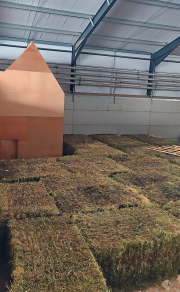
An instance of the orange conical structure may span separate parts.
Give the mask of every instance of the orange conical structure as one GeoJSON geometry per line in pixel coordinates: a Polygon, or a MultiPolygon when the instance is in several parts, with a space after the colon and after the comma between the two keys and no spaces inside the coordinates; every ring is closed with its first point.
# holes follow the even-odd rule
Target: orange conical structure
{"type": "Polygon", "coordinates": [[[62,156],[63,132],[64,102],[64,94],[62,90],[45,61],[33,42],[27,48],[23,53],[5,72],[0,72],[0,159],[16,158],[45,157],[62,156]]]}
{"type": "Polygon", "coordinates": [[[27,71],[40,72],[44,72],[51,73],[51,71],[34,43],[35,42],[31,42],[27,48],[21,55],[7,70],[14,70],[27,71]]]}

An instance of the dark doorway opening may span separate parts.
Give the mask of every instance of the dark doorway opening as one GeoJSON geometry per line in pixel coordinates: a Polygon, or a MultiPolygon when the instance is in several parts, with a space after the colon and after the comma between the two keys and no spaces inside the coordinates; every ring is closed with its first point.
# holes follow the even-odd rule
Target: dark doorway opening
{"type": "Polygon", "coordinates": [[[75,152],[75,148],[68,144],[69,143],[63,142],[63,156],[74,155],[75,152]]]}
{"type": "Polygon", "coordinates": [[[10,254],[9,249],[10,251],[8,240],[8,229],[6,225],[6,224],[0,226],[0,292],[6,292],[10,290],[10,277],[11,271],[10,258],[10,254]]]}

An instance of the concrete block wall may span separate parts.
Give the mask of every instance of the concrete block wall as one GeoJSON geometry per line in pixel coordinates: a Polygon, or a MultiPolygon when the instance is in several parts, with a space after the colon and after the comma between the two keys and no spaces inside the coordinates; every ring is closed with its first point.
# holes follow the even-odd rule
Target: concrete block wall
{"type": "Polygon", "coordinates": [[[144,97],[142,98],[126,96],[116,97],[114,102],[114,96],[77,95],[74,96],[74,103],[72,94],[65,94],[65,101],[64,124],[64,134],[84,134],[88,135],[93,134],[116,134],[120,135],[127,134],[147,134],[157,136],[174,140],[178,140],[180,136],[180,100],[153,99],[144,97]]]}

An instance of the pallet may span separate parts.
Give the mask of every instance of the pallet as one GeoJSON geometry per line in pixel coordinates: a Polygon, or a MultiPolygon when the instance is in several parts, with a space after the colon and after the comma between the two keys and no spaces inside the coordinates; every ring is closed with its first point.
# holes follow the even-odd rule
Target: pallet
{"type": "Polygon", "coordinates": [[[164,146],[160,147],[146,148],[148,149],[161,152],[162,153],[168,154],[171,155],[180,156],[180,146],[173,145],[171,146],[164,146]]]}

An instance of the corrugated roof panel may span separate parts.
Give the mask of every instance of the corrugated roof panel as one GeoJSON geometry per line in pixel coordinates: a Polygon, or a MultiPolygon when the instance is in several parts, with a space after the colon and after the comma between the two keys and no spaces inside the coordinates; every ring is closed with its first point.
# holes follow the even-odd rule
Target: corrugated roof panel
{"type": "Polygon", "coordinates": [[[135,33],[138,29],[138,27],[136,26],[125,25],[121,24],[107,22],[103,22],[95,29],[94,34],[106,35],[118,37],[126,37],[126,38],[130,36],[131,34],[135,33]]]}
{"type": "Polygon", "coordinates": [[[58,36],[57,34],[47,33],[43,32],[40,37],[39,40],[50,41],[55,42],[58,36]]]}
{"type": "Polygon", "coordinates": [[[174,55],[178,55],[179,57],[180,53],[180,47],[178,47],[170,54],[174,55]]]}
{"type": "Polygon", "coordinates": [[[74,44],[78,38],[77,36],[65,35],[59,34],[57,37],[56,42],[60,42],[74,44]]]}
{"type": "Polygon", "coordinates": [[[0,36],[14,37],[17,38],[23,38],[24,32],[24,30],[15,29],[5,28],[0,27],[0,36]]]}
{"type": "Polygon", "coordinates": [[[41,32],[31,31],[26,31],[26,35],[25,33],[26,38],[30,39],[39,40],[42,34],[41,32]]]}
{"type": "Polygon", "coordinates": [[[23,24],[27,25],[27,20],[29,15],[29,11],[25,10],[15,9],[5,7],[1,7],[0,10],[0,21],[3,22],[7,22],[15,24],[23,24]]]}
{"type": "Polygon", "coordinates": [[[93,39],[94,38],[90,39],[86,42],[87,47],[88,46],[95,47],[99,47],[103,49],[104,48],[111,48],[115,50],[117,49],[121,49],[133,51],[137,51],[152,52],[159,50],[161,47],[162,46],[140,44],[134,43],[129,43],[114,41],[109,40],[93,39]]]}
{"type": "Polygon", "coordinates": [[[45,27],[55,29],[61,29],[61,28],[66,20],[67,17],[65,16],[51,14],[45,13],[37,13],[34,22],[34,26],[41,27],[45,27]]]}
{"type": "Polygon", "coordinates": [[[145,45],[133,43],[123,43],[123,44],[117,47],[117,49],[133,50],[138,51],[150,52],[149,53],[155,52],[162,48],[161,46],[151,45],[145,45]]]}
{"type": "Polygon", "coordinates": [[[94,14],[97,12],[104,2],[104,0],[90,0],[92,1],[86,0],[47,0],[49,1],[40,0],[40,6],[43,7],[51,8],[55,9],[59,9],[67,11],[72,11],[81,13],[94,14]]]}
{"type": "Polygon", "coordinates": [[[43,13],[37,13],[34,23],[35,26],[39,26],[44,27],[55,29],[59,29],[71,31],[83,31],[86,27],[88,23],[88,20],[85,20],[82,18],[69,17],[65,16],[51,14],[43,13]]]}
{"type": "MultiPolygon", "coordinates": [[[[30,40],[31,36],[31,31],[27,30],[25,30],[24,33],[23,38],[27,40],[29,38],[30,40]]],[[[35,33],[39,33],[37,32],[32,32],[35,33]]]]}
{"type": "Polygon", "coordinates": [[[35,3],[39,0],[33,1],[35,0],[2,0],[6,2],[11,2],[20,4],[24,4],[35,5],[34,3],[35,3]]]}
{"type": "Polygon", "coordinates": [[[138,28],[136,32],[130,35],[129,34],[129,38],[137,39],[148,40],[152,41],[163,42],[168,43],[172,41],[178,37],[179,37],[180,33],[180,32],[176,31],[169,31],[157,29],[149,28],[138,28]]]}
{"type": "Polygon", "coordinates": [[[154,22],[158,24],[170,25],[175,26],[179,26],[180,24],[179,17],[180,11],[177,9],[172,9],[164,8],[161,10],[152,17],[149,21],[151,24],[151,22],[153,23],[154,22]]]}
{"type": "Polygon", "coordinates": [[[87,46],[98,47],[102,48],[104,47],[106,48],[110,48],[114,49],[118,46],[124,43],[120,42],[108,40],[95,39],[91,38],[93,39],[88,39],[86,43],[87,46]]]}
{"type": "Polygon", "coordinates": [[[171,2],[180,4],[180,0],[171,0],[171,2]]]}
{"type": "Polygon", "coordinates": [[[78,18],[71,17],[67,17],[66,20],[63,25],[61,29],[74,31],[83,32],[85,28],[86,28],[89,23],[89,20],[88,19],[78,18]]]}
{"type": "Polygon", "coordinates": [[[150,19],[160,11],[164,9],[158,6],[143,4],[144,3],[133,2],[124,0],[122,1],[117,1],[117,2],[112,8],[107,15],[107,17],[113,17],[131,20],[140,21],[150,21],[150,19]]]}

